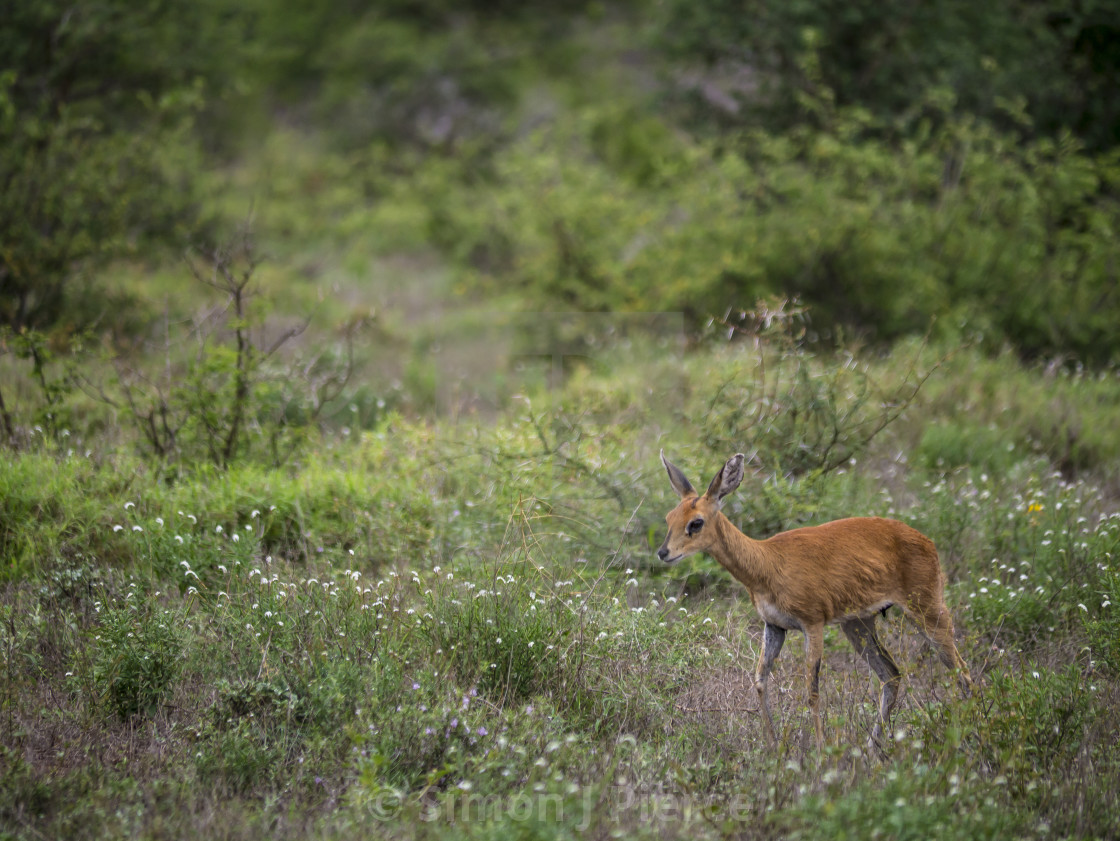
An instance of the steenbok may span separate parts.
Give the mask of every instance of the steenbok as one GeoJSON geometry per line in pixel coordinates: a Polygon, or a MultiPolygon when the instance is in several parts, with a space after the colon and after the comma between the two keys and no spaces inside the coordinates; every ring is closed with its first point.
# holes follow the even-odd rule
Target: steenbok
{"type": "Polygon", "coordinates": [[[777,741],[768,701],[768,677],[789,630],[803,631],[806,641],[806,682],[819,747],[823,745],[823,730],[819,707],[819,680],[825,624],[837,623],[882,684],[878,718],[870,740],[879,747],[897,699],[901,672],[875,635],[875,616],[895,604],[916,621],[947,667],[957,671],[963,693],[968,694],[973,684],[968,670],[955,645],[952,619],[943,599],[944,580],[934,543],[919,531],[898,521],[879,518],[848,518],[817,526],[794,529],[760,541],[746,536],[721,513],[721,500],[739,486],[744,474],[744,454],[734,454],[714,477],[704,495],[699,495],[682,472],[661,453],[661,460],[681,501],[666,517],[669,532],[656,554],[669,564],[696,553],[707,552],[748,589],[755,608],[765,623],[762,652],[757,666],[756,684],[770,742],[777,741]]]}

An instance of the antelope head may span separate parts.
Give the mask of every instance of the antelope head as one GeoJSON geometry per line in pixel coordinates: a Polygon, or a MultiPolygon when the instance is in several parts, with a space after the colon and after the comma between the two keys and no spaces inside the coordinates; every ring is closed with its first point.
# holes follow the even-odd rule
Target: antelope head
{"type": "Polygon", "coordinates": [[[669,476],[670,483],[682,500],[666,517],[668,532],[656,555],[663,561],[670,564],[690,555],[707,551],[716,538],[717,530],[715,524],[720,512],[722,499],[737,488],[744,476],[744,456],[741,452],[731,457],[714,477],[704,495],[700,496],[680,469],[668,461],[661,451],[661,460],[669,476]]]}

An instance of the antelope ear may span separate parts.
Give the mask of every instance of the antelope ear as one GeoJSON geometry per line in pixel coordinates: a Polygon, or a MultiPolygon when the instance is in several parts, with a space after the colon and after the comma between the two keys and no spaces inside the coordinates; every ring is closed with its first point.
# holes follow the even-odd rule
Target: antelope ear
{"type": "Polygon", "coordinates": [[[734,491],[742,481],[744,474],[744,457],[743,453],[737,453],[729,459],[712,480],[706,493],[708,498],[718,503],[727,495],[734,491]]]}
{"type": "Polygon", "coordinates": [[[681,470],[667,460],[662,449],[660,455],[661,462],[667,471],[671,485],[681,498],[696,496],[696,491],[681,470]]]}

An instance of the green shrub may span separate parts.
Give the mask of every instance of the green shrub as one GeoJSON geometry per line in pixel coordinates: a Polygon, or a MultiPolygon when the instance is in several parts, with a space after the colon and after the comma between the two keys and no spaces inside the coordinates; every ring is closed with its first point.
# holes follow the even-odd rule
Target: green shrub
{"type": "Polygon", "coordinates": [[[947,420],[926,426],[915,455],[927,469],[945,471],[968,466],[990,471],[1003,473],[1009,469],[1016,457],[1013,443],[1009,446],[1006,431],[992,426],[981,426],[965,421],[958,423],[947,420]]]}
{"type": "Polygon", "coordinates": [[[1107,834],[1115,824],[1110,795],[1101,784],[1116,766],[1115,719],[1110,710],[1109,690],[1096,675],[1075,664],[1052,668],[1030,659],[1009,657],[988,673],[979,694],[949,716],[922,712],[918,724],[919,738],[934,754],[943,746],[947,748],[945,773],[976,780],[1003,803],[1003,814],[1029,817],[1039,833],[1107,834]]]}
{"type": "Polygon", "coordinates": [[[1092,684],[1087,683],[1082,669],[1074,663],[1061,670],[1051,670],[1029,662],[1022,662],[1007,669],[994,672],[984,694],[984,724],[981,732],[983,741],[979,747],[1005,772],[1024,782],[1041,773],[1048,775],[1071,766],[1088,736],[1087,724],[1093,718],[1096,701],[1092,684]]]}
{"type": "Polygon", "coordinates": [[[483,789],[495,795],[522,790],[535,782],[562,779],[565,773],[580,769],[587,761],[560,712],[543,698],[534,698],[531,702],[496,707],[473,687],[465,690],[435,674],[419,674],[379,696],[388,707],[377,711],[365,731],[355,736],[360,753],[356,762],[358,798],[364,793],[375,795],[386,787],[407,791],[426,788],[438,791],[483,789]]]}
{"type": "MultiPolygon", "coordinates": [[[[853,358],[819,357],[811,346],[784,332],[753,331],[754,349],[741,348],[701,391],[707,398],[698,429],[702,441],[714,455],[723,457],[749,446],[760,463],[780,475],[791,476],[830,472],[858,457],[902,412],[919,391],[923,379],[911,372],[898,383],[877,382],[869,367],[853,358]]],[[[741,312],[740,316],[778,320],[784,316],[763,305],[754,315],[741,312]]]]}
{"type": "Polygon", "coordinates": [[[812,330],[832,339],[847,327],[880,341],[934,330],[951,340],[979,335],[990,349],[1007,342],[1027,357],[1068,353],[1093,364],[1107,364],[1116,353],[1110,326],[1116,317],[1107,268],[1115,258],[1116,238],[1085,232],[1113,230],[1117,212],[1110,189],[1118,174],[1110,158],[1089,156],[1075,142],[1042,140],[1026,144],[931,100],[937,120],[915,119],[877,135],[859,110],[839,110],[822,129],[778,135],[754,129],[733,149],[675,140],[660,156],[671,174],[653,180],[616,173],[596,150],[598,115],[592,110],[514,141],[482,184],[442,167],[421,182],[439,244],[472,288],[498,294],[514,293],[525,310],[681,312],[692,330],[767,295],[797,296],[812,309],[812,330]]]}
{"type": "Polygon", "coordinates": [[[94,634],[96,646],[91,675],[101,701],[123,720],[141,713],[151,713],[169,693],[181,670],[184,644],[181,626],[181,614],[169,609],[160,609],[157,603],[133,584],[116,605],[103,605],[100,612],[100,622],[94,634]]]}
{"type": "Polygon", "coordinates": [[[572,582],[556,583],[541,568],[531,564],[514,564],[482,572],[482,582],[473,581],[470,568],[459,567],[426,591],[426,612],[417,630],[429,639],[429,645],[446,660],[461,684],[475,686],[495,704],[517,704],[537,693],[551,694],[560,690],[569,667],[561,661],[561,653],[580,631],[580,619],[561,595],[572,582]]]}
{"type": "Polygon", "coordinates": [[[924,424],[916,445],[924,463],[935,468],[939,458],[947,469],[967,465],[1004,473],[1015,463],[1031,457],[1044,458],[1068,479],[1087,473],[1106,474],[1120,455],[1117,438],[1111,433],[1109,419],[1117,410],[1116,374],[1111,371],[1095,371],[1052,363],[1025,365],[1008,351],[992,356],[981,353],[977,348],[946,350],[940,371],[926,383],[915,402],[924,417],[937,422],[924,424]]]}
{"type": "Polygon", "coordinates": [[[241,795],[252,791],[269,790],[290,770],[287,754],[288,746],[283,738],[277,738],[251,719],[237,719],[227,726],[205,733],[195,756],[195,765],[199,779],[205,784],[215,788],[227,795],[241,795]]]}
{"type": "MultiPolygon", "coordinates": [[[[1120,568],[1117,567],[1116,555],[1106,555],[1098,562],[1101,573],[1098,588],[1087,598],[1100,598],[1099,611],[1084,611],[1086,630],[1093,652],[1094,658],[1102,663],[1115,674],[1120,674],[1120,568]]],[[[1114,529],[1118,525],[1113,521],[1114,529]]]]}
{"type": "Polygon", "coordinates": [[[411,683],[404,682],[386,692],[384,686],[379,698],[386,714],[375,719],[362,739],[365,748],[359,766],[359,774],[368,781],[413,788],[452,772],[456,778],[469,779],[469,766],[494,748],[501,726],[501,717],[494,714],[493,708],[477,697],[475,689],[459,693],[454,685],[433,676],[423,675],[411,683]]]}
{"type": "Polygon", "coordinates": [[[693,96],[692,119],[722,128],[762,123],[786,126],[818,119],[820,109],[837,101],[893,118],[910,112],[932,86],[942,87],[968,113],[998,121],[1025,133],[1041,132],[1058,135],[1071,130],[1099,149],[1114,145],[1120,125],[1120,100],[1109,85],[1119,58],[1107,45],[1116,31],[1100,6],[1071,7],[1054,3],[978,7],[964,0],[940,0],[911,9],[864,1],[846,4],[841,13],[825,2],[784,3],[777,0],[753,2],[747,15],[738,4],[717,0],[698,4],[675,0],[655,6],[652,29],[660,47],[692,69],[697,63],[709,70],[708,83],[723,86],[723,98],[693,96]],[[749,84],[726,84],[736,68],[750,67],[749,84]],[[1074,60],[1088,49],[1093,51],[1093,61],[1074,60]],[[727,108],[725,98],[733,98],[738,108],[727,108]],[[824,101],[814,110],[812,99],[824,101]]]}
{"type": "Polygon", "coordinates": [[[1021,643],[1043,639],[1090,624],[1109,621],[1108,562],[1120,549],[1120,528],[1114,516],[1099,516],[1094,509],[1099,503],[1091,486],[1071,485],[1052,478],[1048,483],[1037,483],[1024,494],[1016,493],[998,500],[991,492],[985,502],[991,525],[987,538],[990,551],[996,555],[987,563],[977,563],[966,609],[976,622],[1007,639],[1021,643]]]}
{"type": "Polygon", "coordinates": [[[313,436],[319,415],[327,405],[341,396],[349,375],[348,360],[326,350],[311,360],[280,364],[278,351],[309,326],[310,317],[266,343],[262,328],[264,314],[258,299],[260,282],[256,275],[261,261],[252,232],[246,226],[227,243],[188,256],[187,264],[195,280],[216,292],[219,300],[213,314],[175,335],[165,328],[159,351],[165,362],[156,373],[149,370],[146,358],[118,359],[117,386],[112,396],[102,391],[103,400],[122,410],[149,454],[169,464],[208,463],[223,470],[246,457],[279,467],[313,436]],[[187,350],[202,335],[196,351],[187,350]]]}
{"type": "Polygon", "coordinates": [[[882,837],[904,841],[918,841],[922,839],[964,837],[993,840],[1010,836],[1023,837],[1038,825],[1026,814],[1010,810],[1000,801],[1000,789],[975,775],[962,780],[959,775],[933,764],[919,763],[905,772],[895,767],[873,769],[869,780],[850,788],[836,787],[835,793],[811,796],[779,819],[778,824],[788,826],[789,837],[800,839],[845,839],[850,837],[853,827],[860,827],[869,838],[882,837]]]}
{"type": "Polygon", "coordinates": [[[1003,818],[1029,834],[1107,834],[1115,824],[1110,794],[1106,793],[1103,781],[1116,766],[1115,719],[1110,711],[1109,688],[1098,676],[1076,663],[1053,668],[1031,659],[1009,655],[989,669],[975,697],[948,708],[931,705],[917,712],[915,747],[952,784],[952,793],[996,809],[1003,818]]]}
{"type": "MultiPolygon", "coordinates": [[[[352,714],[356,705],[369,702],[356,667],[344,662],[330,665],[320,664],[317,674],[308,672],[304,663],[284,665],[270,676],[233,682],[221,677],[216,684],[216,697],[207,719],[199,729],[195,765],[200,780],[220,791],[235,795],[280,785],[295,788],[314,786],[313,778],[327,770],[319,745],[338,734],[348,714],[352,714]]],[[[278,646],[284,645],[284,640],[275,640],[278,646]]]]}

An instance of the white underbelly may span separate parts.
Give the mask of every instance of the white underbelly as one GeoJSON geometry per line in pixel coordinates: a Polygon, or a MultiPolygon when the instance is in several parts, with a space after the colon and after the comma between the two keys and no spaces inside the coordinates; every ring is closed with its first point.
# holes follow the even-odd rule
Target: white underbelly
{"type": "MultiPolygon", "coordinates": [[[[805,630],[801,620],[764,599],[758,597],[755,601],[756,609],[765,623],[789,630],[805,630]]],[[[834,618],[826,624],[839,624],[852,619],[871,617],[895,603],[890,600],[882,600],[834,618]]]]}
{"type": "Polygon", "coordinates": [[[757,598],[754,606],[765,623],[788,630],[804,630],[802,623],[795,617],[763,599],[757,598]]]}

